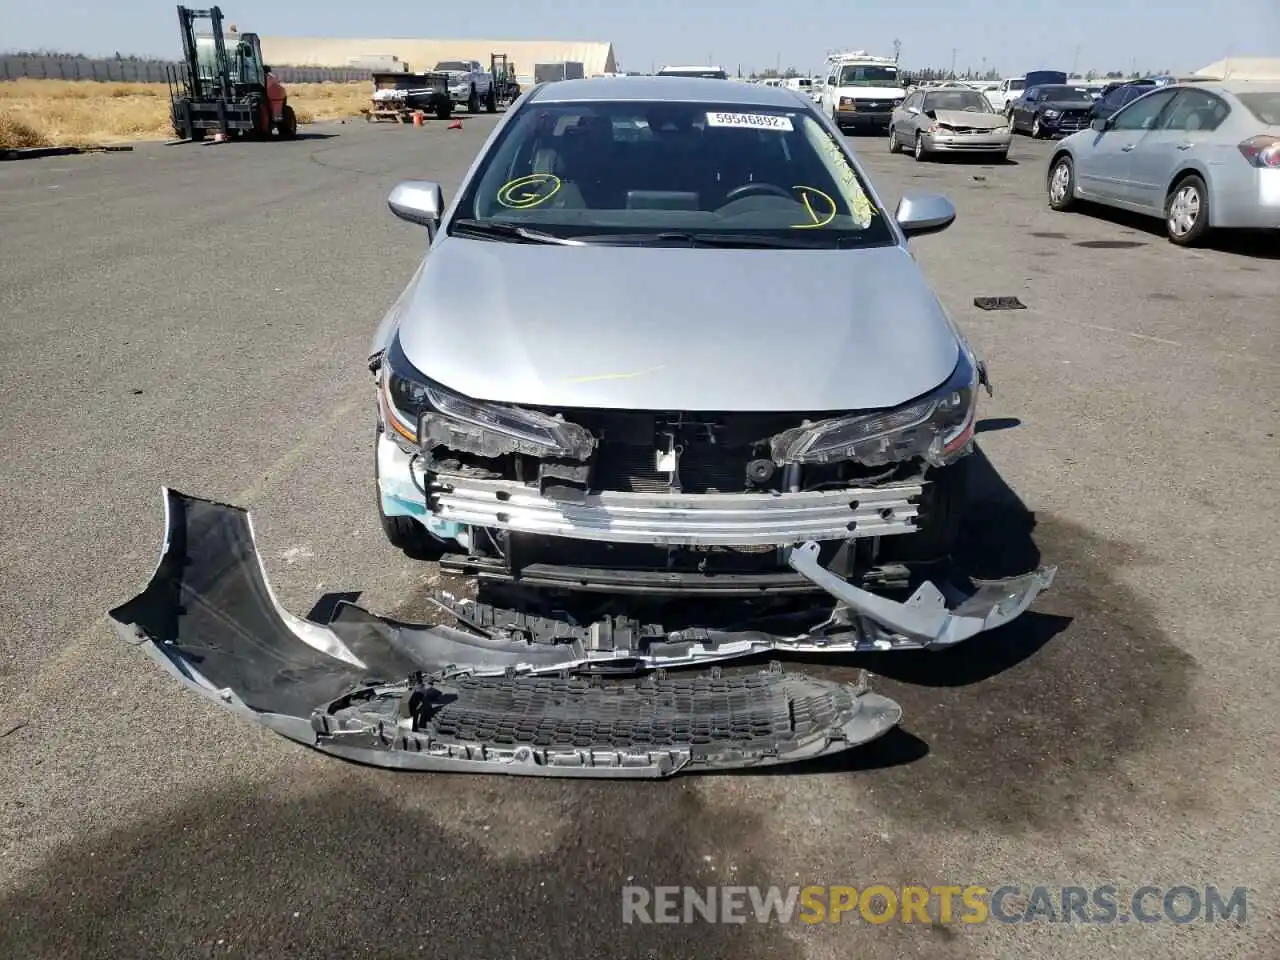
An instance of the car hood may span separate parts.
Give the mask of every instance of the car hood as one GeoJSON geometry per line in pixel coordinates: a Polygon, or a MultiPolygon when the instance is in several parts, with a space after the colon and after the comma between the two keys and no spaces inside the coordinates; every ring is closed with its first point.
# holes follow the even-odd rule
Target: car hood
{"type": "Polygon", "coordinates": [[[956,126],[964,126],[981,129],[992,129],[1008,126],[1008,121],[1003,115],[957,110],[938,110],[933,112],[936,120],[941,123],[956,126]]]}
{"type": "Polygon", "coordinates": [[[909,252],[897,246],[856,250],[783,251],[519,244],[441,236],[388,319],[409,362],[428,377],[471,398],[536,406],[720,411],[828,411],[893,407],[942,384],[955,368],[960,350],[957,333],[909,252]]]}

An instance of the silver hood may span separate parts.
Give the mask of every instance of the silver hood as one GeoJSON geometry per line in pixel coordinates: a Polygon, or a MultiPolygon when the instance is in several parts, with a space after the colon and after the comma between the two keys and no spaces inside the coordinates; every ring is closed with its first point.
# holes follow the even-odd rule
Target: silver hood
{"type": "Polygon", "coordinates": [[[934,118],[940,123],[955,126],[968,127],[978,129],[992,129],[1008,126],[1009,122],[1007,118],[1000,114],[941,109],[934,111],[934,118]]]}
{"type": "Polygon", "coordinates": [[[902,247],[820,251],[554,246],[440,237],[388,320],[397,327],[407,360],[428,377],[471,398],[535,406],[722,411],[827,411],[891,407],[916,397],[944,382],[960,359],[957,335],[914,260],[902,247]]]}

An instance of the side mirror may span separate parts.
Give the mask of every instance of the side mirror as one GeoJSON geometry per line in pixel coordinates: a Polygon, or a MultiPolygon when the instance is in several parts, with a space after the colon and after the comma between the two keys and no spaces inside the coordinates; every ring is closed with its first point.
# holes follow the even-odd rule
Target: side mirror
{"type": "Polygon", "coordinates": [[[391,192],[388,199],[388,205],[392,213],[401,219],[427,227],[432,236],[439,224],[444,208],[443,190],[437,182],[411,179],[403,181],[396,185],[391,192]]]}
{"type": "Polygon", "coordinates": [[[920,113],[919,107],[912,106],[907,108],[907,112],[911,115],[916,115],[920,113]]]}
{"type": "Polygon", "coordinates": [[[901,199],[895,212],[895,219],[902,232],[909,238],[926,234],[939,232],[949,227],[956,219],[956,210],[951,201],[945,196],[933,194],[909,194],[901,199]]]}
{"type": "Polygon", "coordinates": [[[1091,122],[1091,127],[1094,131],[1101,132],[1105,132],[1110,126],[1110,121],[1108,118],[1096,117],[1091,122]]]}

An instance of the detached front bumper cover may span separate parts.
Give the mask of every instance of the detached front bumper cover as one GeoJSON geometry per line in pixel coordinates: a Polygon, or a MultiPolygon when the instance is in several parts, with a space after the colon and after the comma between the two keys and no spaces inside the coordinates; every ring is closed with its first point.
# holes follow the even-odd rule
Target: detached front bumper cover
{"type": "Polygon", "coordinates": [[[864,676],[856,686],[785,673],[778,667],[732,673],[717,668],[634,676],[639,668],[703,664],[790,645],[768,634],[713,635],[704,640],[631,629],[620,623],[575,629],[503,611],[440,602],[457,616],[461,627],[398,624],[345,603],[325,625],[297,617],[280,607],[267,582],[247,511],[165,489],[166,536],[160,561],[144,592],[109,612],[122,638],[141,647],[187,687],[300,743],[346,759],[397,769],[595,777],[666,777],[678,772],[775,765],[835,753],[875,739],[895,726],[902,715],[897,703],[867,690],[864,676]]]}

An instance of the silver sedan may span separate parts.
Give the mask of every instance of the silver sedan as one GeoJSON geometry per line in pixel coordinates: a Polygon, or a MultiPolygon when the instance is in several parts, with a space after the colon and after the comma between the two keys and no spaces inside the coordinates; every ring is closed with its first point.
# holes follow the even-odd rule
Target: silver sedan
{"type": "Polygon", "coordinates": [[[1210,228],[1280,230],[1280,81],[1228,81],[1191,83],[1160,87],[1132,101],[1108,119],[1095,119],[1092,126],[1061,141],[1050,160],[1046,180],[1049,203],[1054,210],[1065,210],[1084,200],[1163,218],[1169,240],[1182,246],[1196,243],[1210,228]]]}
{"type": "Polygon", "coordinates": [[[943,89],[916,90],[892,113],[889,131],[889,146],[892,153],[908,148],[919,161],[939,153],[974,153],[995,154],[1007,159],[1012,136],[1008,119],[996,112],[984,95],[973,89],[956,87],[943,89]]]}

